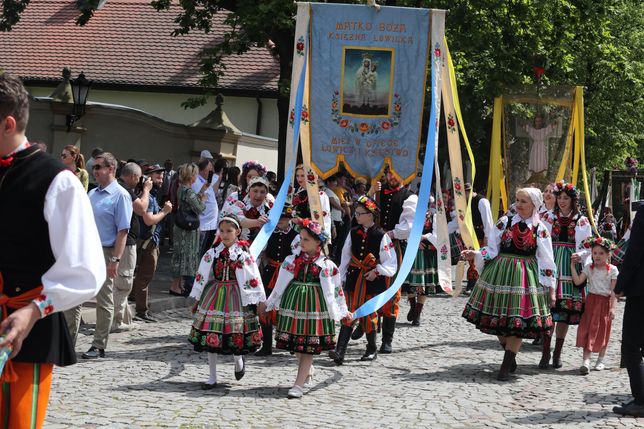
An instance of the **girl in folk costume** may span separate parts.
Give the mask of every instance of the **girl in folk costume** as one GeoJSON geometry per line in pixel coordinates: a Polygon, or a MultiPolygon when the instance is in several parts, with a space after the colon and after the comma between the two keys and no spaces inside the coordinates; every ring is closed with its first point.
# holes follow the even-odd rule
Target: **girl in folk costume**
{"type": "Polygon", "coordinates": [[[241,200],[235,200],[232,196],[227,199],[222,210],[222,217],[231,214],[235,215],[239,220],[242,228],[241,239],[252,242],[257,235],[262,226],[268,221],[268,212],[272,207],[274,199],[269,198],[269,183],[263,176],[255,176],[250,179],[248,186],[248,194],[241,200]]]}
{"type": "MultiPolygon", "coordinates": [[[[427,211],[419,250],[418,250],[415,261],[407,280],[409,287],[408,297],[410,309],[407,315],[407,319],[414,326],[420,326],[420,317],[427,295],[435,295],[439,283],[437,267],[438,263],[436,247],[437,237],[433,227],[436,216],[435,209],[432,207],[427,211]]],[[[430,195],[430,203],[433,207],[434,199],[430,195]]]]}
{"type": "MultiPolygon", "coordinates": [[[[245,162],[242,166],[242,170],[239,179],[239,189],[237,192],[231,193],[226,200],[231,199],[235,201],[242,200],[247,196],[251,180],[255,177],[265,177],[267,172],[266,166],[257,161],[251,161],[253,160],[245,162]]],[[[272,202],[274,202],[274,198],[270,194],[266,197],[272,202]]]]}
{"type": "Polygon", "coordinates": [[[239,241],[241,227],[239,219],[233,215],[228,215],[221,218],[219,225],[219,238],[202,258],[190,296],[197,300],[192,309],[194,320],[189,338],[196,351],[208,353],[210,376],[202,388],[211,389],[217,386],[217,376],[216,372],[217,354],[233,355],[235,366],[235,377],[238,381],[245,375],[245,364],[243,355],[257,350],[262,343],[262,335],[254,306],[266,300],[260,274],[255,261],[249,253],[244,242],[239,241]]]}
{"type": "MultiPolygon", "coordinates": [[[[461,253],[465,248],[459,231],[458,216],[453,199],[448,189],[443,189],[442,191],[443,197],[446,207],[448,226],[448,231],[450,243],[450,252],[452,265],[456,265],[460,259],[461,253]]],[[[439,291],[443,292],[439,285],[438,287],[439,291]]]]}
{"type": "Polygon", "coordinates": [[[317,183],[317,178],[313,172],[306,174],[303,165],[297,165],[295,173],[296,175],[297,187],[292,198],[292,202],[295,219],[311,219],[318,223],[323,222],[324,231],[330,236],[332,229],[332,225],[330,205],[329,199],[327,195],[324,191],[320,191],[320,201],[322,210],[322,214],[314,213],[312,215],[306,188],[307,182],[312,183],[317,183]]]}
{"type": "Polygon", "coordinates": [[[594,369],[601,370],[605,369],[604,360],[612,326],[612,321],[615,316],[615,306],[617,301],[614,291],[619,269],[610,263],[610,253],[614,245],[610,240],[600,237],[596,238],[590,237],[583,242],[584,247],[592,252],[592,263],[584,265],[581,275],[577,271],[576,264],[581,260],[577,254],[572,257],[571,270],[574,285],[583,285],[587,280],[588,286],[588,294],[586,300],[585,309],[578,328],[576,346],[583,348],[583,361],[579,372],[584,375],[589,374],[591,353],[595,352],[599,353],[594,369]]]}
{"type": "Polygon", "coordinates": [[[523,188],[516,192],[516,206],[517,214],[510,218],[503,216],[496,224],[496,233],[480,251],[467,250],[463,252],[463,257],[469,261],[475,261],[477,268],[481,273],[462,315],[484,333],[497,335],[505,353],[497,379],[503,381],[509,380],[511,372],[516,370],[516,355],[519,351],[523,338],[535,338],[542,335],[551,328],[553,324],[550,307],[555,302],[556,266],[553,259],[551,239],[547,228],[539,219],[538,210],[542,203],[542,195],[540,190],[535,188],[523,188]],[[485,260],[485,267],[481,268],[485,260]]]}
{"type": "MultiPolygon", "coordinates": [[[[554,258],[557,266],[557,278],[556,303],[551,311],[555,323],[556,344],[552,359],[552,366],[559,369],[562,365],[560,359],[562,349],[569,326],[578,324],[583,312],[586,290],[585,285],[577,286],[573,284],[570,270],[571,258],[576,251],[581,258],[582,264],[586,264],[591,252],[583,247],[583,241],[592,235],[591,225],[587,218],[580,214],[578,205],[579,193],[574,185],[559,182],[554,185],[553,190],[557,200],[554,210],[544,217],[544,222],[552,236],[554,258]]],[[[546,369],[549,364],[552,333],[544,338],[541,361],[538,366],[542,369],[546,369]]]]}
{"type": "Polygon", "coordinates": [[[328,237],[319,224],[308,219],[300,221],[300,242],[295,254],[287,257],[281,267],[275,287],[266,303],[259,306],[260,315],[269,310],[277,310],[276,337],[276,347],[296,354],[298,358],[298,372],[294,385],[288,392],[288,398],[302,398],[304,386],[311,383],[313,373],[312,368],[313,355],[318,355],[324,350],[332,350],[335,346],[335,321],[350,321],[351,314],[347,309],[341,285],[339,272],[335,264],[322,253],[322,247],[326,242],[328,237]]]}
{"type": "MultiPolygon", "coordinates": [[[[293,211],[291,205],[285,205],[277,225],[274,231],[268,241],[263,254],[263,266],[261,270],[261,274],[266,293],[269,298],[276,283],[280,267],[288,255],[292,255],[292,250],[291,245],[298,234],[291,222],[293,211]]],[[[272,333],[273,327],[276,323],[276,312],[273,311],[268,313],[260,319],[262,325],[263,341],[262,348],[254,355],[259,356],[267,356],[272,354],[272,333]]]]}
{"type": "MultiPolygon", "coordinates": [[[[378,205],[371,199],[363,195],[358,199],[355,215],[358,225],[352,229],[343,246],[340,270],[340,274],[344,284],[344,288],[347,293],[347,300],[350,311],[353,312],[368,300],[384,291],[388,288],[391,277],[395,275],[398,267],[396,254],[391,240],[384,230],[376,224],[378,213],[378,205]]],[[[360,325],[366,334],[367,342],[367,349],[360,360],[371,361],[377,358],[376,336],[377,332],[378,316],[375,312],[360,319],[360,325]]],[[[339,365],[343,363],[346,350],[352,331],[352,325],[345,324],[341,328],[336,348],[329,353],[330,357],[339,365]]]]}
{"type": "Polygon", "coordinates": [[[555,184],[547,184],[543,192],[543,196],[544,202],[539,211],[540,214],[543,220],[550,211],[554,210],[556,203],[556,198],[553,191],[555,184]]]}

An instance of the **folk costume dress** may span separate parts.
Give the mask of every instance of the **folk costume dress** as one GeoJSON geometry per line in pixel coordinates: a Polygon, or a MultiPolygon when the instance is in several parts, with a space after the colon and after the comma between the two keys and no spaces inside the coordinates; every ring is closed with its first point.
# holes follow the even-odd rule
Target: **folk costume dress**
{"type": "MultiPolygon", "coordinates": [[[[280,268],[286,257],[292,254],[291,244],[299,235],[291,225],[287,230],[283,231],[276,228],[269,239],[264,252],[264,264],[261,270],[262,281],[266,292],[266,296],[269,297],[273,290],[277,281],[280,268]]],[[[274,325],[276,322],[276,312],[267,313],[268,322],[274,325]]]]}
{"type": "MultiPolygon", "coordinates": [[[[376,225],[366,228],[360,225],[353,228],[347,238],[343,247],[340,271],[340,275],[344,285],[349,310],[353,312],[371,298],[383,292],[389,287],[390,281],[397,271],[398,267],[396,254],[392,241],[382,228],[376,225]],[[364,277],[372,268],[376,270],[379,275],[372,281],[368,281],[364,277]]],[[[373,313],[359,320],[365,333],[369,334],[376,331],[378,320],[377,313],[373,313]]]]}
{"type": "Polygon", "coordinates": [[[609,264],[600,267],[593,264],[586,264],[582,271],[587,277],[588,289],[588,293],[584,312],[578,328],[576,340],[576,346],[581,347],[592,352],[600,352],[607,347],[610,337],[612,325],[612,321],[609,315],[612,295],[611,282],[617,279],[619,272],[616,266],[609,264]]]}
{"type": "Polygon", "coordinates": [[[433,231],[433,227],[436,215],[432,211],[428,211],[426,215],[421,241],[426,247],[418,250],[413,266],[407,278],[407,282],[411,288],[417,288],[417,292],[426,295],[432,295],[436,294],[436,287],[439,283],[438,274],[438,266],[437,251],[435,245],[437,241],[437,236],[433,231]]]}
{"type": "Polygon", "coordinates": [[[276,339],[276,347],[294,353],[319,354],[324,350],[332,350],[335,346],[335,322],[341,320],[348,312],[341,284],[339,270],[331,260],[323,255],[311,257],[301,252],[287,257],[281,266],[275,288],[266,302],[266,311],[277,310],[276,339]]]}
{"type": "Polygon", "coordinates": [[[202,258],[190,296],[198,300],[197,307],[188,341],[193,344],[196,351],[204,351],[213,353],[241,355],[256,351],[262,344],[262,335],[255,309],[250,307],[266,300],[260,274],[255,261],[242,244],[238,242],[228,248],[222,243],[211,249],[202,258]]]}
{"type": "Polygon", "coordinates": [[[548,288],[556,288],[556,266],[553,259],[551,239],[548,230],[542,221],[533,226],[533,219],[522,219],[518,214],[509,219],[505,215],[497,222],[495,236],[490,238],[488,245],[477,252],[475,261],[477,268],[481,273],[462,315],[484,333],[502,336],[515,336],[521,338],[536,338],[553,327],[553,321],[550,313],[548,288]],[[481,269],[484,261],[486,265],[481,269]]]}
{"type": "MultiPolygon", "coordinates": [[[[250,199],[250,195],[246,195],[240,200],[237,193],[235,193],[228,197],[221,212],[220,218],[232,213],[241,220],[248,220],[257,219],[261,216],[267,216],[274,203],[274,198],[268,193],[265,200],[266,201],[258,207],[253,206],[250,199]]],[[[258,227],[253,228],[243,228],[239,239],[252,242],[262,228],[258,227]]]]}
{"type": "Polygon", "coordinates": [[[628,250],[631,231],[630,226],[620,241],[616,245],[616,247],[612,255],[612,261],[616,267],[620,267],[622,263],[627,250],[628,250]]]}
{"type": "Polygon", "coordinates": [[[583,312],[586,295],[586,286],[575,286],[572,280],[570,264],[572,254],[576,252],[581,254],[582,265],[589,262],[590,251],[584,248],[583,241],[592,235],[591,225],[587,218],[578,214],[570,217],[565,217],[551,211],[543,220],[552,237],[552,241],[554,257],[557,268],[557,281],[556,304],[552,311],[553,321],[574,325],[579,324],[583,312]]]}

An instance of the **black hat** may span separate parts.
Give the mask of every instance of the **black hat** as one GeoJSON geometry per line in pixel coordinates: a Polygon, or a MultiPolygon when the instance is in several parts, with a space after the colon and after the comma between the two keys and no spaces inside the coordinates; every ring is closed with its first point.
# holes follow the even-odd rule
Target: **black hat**
{"type": "Polygon", "coordinates": [[[165,172],[165,168],[161,167],[159,164],[155,164],[151,165],[146,165],[143,169],[143,173],[147,175],[148,174],[150,174],[158,172],[165,172]]]}

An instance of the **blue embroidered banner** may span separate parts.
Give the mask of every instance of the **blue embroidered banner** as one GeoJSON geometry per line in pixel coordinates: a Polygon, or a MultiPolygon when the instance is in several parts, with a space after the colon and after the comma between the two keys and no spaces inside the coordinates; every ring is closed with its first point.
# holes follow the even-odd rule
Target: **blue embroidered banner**
{"type": "Polygon", "coordinates": [[[312,165],[320,176],[325,178],[336,172],[341,161],[353,175],[371,178],[380,177],[385,165],[389,164],[396,175],[406,183],[416,177],[429,46],[430,11],[426,9],[383,7],[378,11],[372,7],[349,5],[311,3],[311,96],[309,110],[302,113],[314,117],[311,124],[312,165]]]}

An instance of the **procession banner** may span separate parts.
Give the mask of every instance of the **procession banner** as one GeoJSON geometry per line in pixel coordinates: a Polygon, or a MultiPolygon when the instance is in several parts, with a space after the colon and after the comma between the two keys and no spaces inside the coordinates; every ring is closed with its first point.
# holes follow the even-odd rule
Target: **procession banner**
{"type": "MultiPolygon", "coordinates": [[[[286,160],[287,164],[284,180],[275,200],[273,207],[270,211],[268,221],[262,228],[250,247],[250,253],[256,260],[266,245],[278,222],[287,199],[290,185],[294,172],[300,129],[301,120],[291,120],[287,129],[286,160]]],[[[295,47],[296,53],[293,58],[290,108],[291,118],[301,118],[307,65],[307,61],[309,26],[309,3],[302,3],[298,5],[295,47]]]]}
{"type": "Polygon", "coordinates": [[[311,98],[307,113],[315,119],[311,121],[311,165],[322,178],[326,178],[338,171],[341,163],[354,177],[379,178],[389,164],[392,172],[404,183],[410,182],[417,174],[426,73],[429,50],[429,10],[416,8],[381,7],[379,11],[374,7],[337,4],[312,3],[311,8],[311,98]]]}
{"type": "Polygon", "coordinates": [[[431,110],[428,125],[428,133],[423,164],[422,178],[418,195],[417,207],[407,245],[407,249],[404,255],[396,277],[389,288],[382,293],[372,298],[355,311],[353,315],[354,319],[363,317],[376,311],[391,299],[403,284],[414,262],[420,243],[425,217],[425,212],[429,202],[433,173],[435,150],[438,140],[439,119],[441,104],[441,77],[440,68],[444,53],[441,49],[441,42],[444,38],[444,30],[445,10],[431,10],[431,35],[432,51],[431,74],[431,110]]]}

